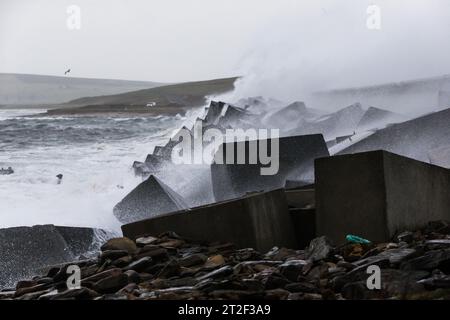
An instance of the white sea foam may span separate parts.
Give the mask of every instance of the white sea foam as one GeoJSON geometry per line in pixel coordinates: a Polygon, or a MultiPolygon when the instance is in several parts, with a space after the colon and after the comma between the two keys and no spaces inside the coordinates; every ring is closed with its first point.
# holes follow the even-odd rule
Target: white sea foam
{"type": "Polygon", "coordinates": [[[0,167],[12,166],[15,170],[14,174],[0,176],[0,227],[25,226],[40,224],[53,224],[73,226],[89,226],[119,230],[119,225],[112,213],[113,206],[139,183],[140,179],[135,177],[131,169],[132,161],[145,159],[146,155],[152,151],[155,145],[166,143],[175,129],[181,126],[184,118],[171,118],[161,123],[162,118],[156,119],[130,119],[117,122],[112,119],[95,119],[77,118],[61,119],[17,118],[30,111],[17,110],[11,111],[0,110],[0,146],[0,167]],[[56,174],[63,174],[62,184],[57,184],[56,174]],[[27,134],[45,135],[37,140],[27,134]],[[87,140],[82,143],[77,142],[78,138],[87,140]],[[96,130],[93,137],[89,136],[92,130],[96,130]],[[39,125],[47,129],[34,129],[39,125]],[[60,141],[56,138],[61,135],[60,141]]]}

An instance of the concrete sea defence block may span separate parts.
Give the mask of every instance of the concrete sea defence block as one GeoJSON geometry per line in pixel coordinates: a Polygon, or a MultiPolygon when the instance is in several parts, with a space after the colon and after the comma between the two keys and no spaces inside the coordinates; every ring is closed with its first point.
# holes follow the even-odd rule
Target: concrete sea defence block
{"type": "Polygon", "coordinates": [[[285,195],[283,190],[276,190],[270,192],[254,194],[242,198],[191,209],[189,212],[182,211],[128,224],[122,226],[123,235],[133,239],[145,235],[157,235],[166,231],[174,231],[182,236],[196,240],[213,241],[226,241],[233,242],[240,247],[251,247],[265,252],[274,246],[296,247],[296,243],[285,195]]]}
{"type": "Polygon", "coordinates": [[[326,235],[337,243],[344,243],[346,234],[356,234],[372,241],[386,242],[399,231],[408,229],[412,230],[423,226],[429,221],[450,219],[450,174],[447,169],[418,161],[384,151],[368,152],[324,158],[315,160],[316,223],[318,235],[326,235]]]}
{"type": "MultiPolygon", "coordinates": [[[[279,138],[279,169],[277,173],[273,175],[261,175],[261,168],[266,167],[258,160],[256,164],[250,164],[249,159],[250,141],[241,141],[222,145],[216,156],[223,154],[226,160],[227,148],[234,148],[234,164],[223,164],[213,163],[211,166],[211,174],[214,194],[216,201],[222,201],[242,196],[249,192],[274,190],[285,186],[286,180],[290,179],[299,180],[313,180],[314,176],[314,159],[329,156],[328,150],[322,135],[317,134],[313,135],[297,136],[279,138]],[[245,150],[245,164],[237,164],[237,149],[245,150]]],[[[258,144],[267,142],[268,155],[271,155],[271,138],[266,141],[262,140],[257,140],[258,144]]]]}
{"type": "Polygon", "coordinates": [[[168,186],[166,185],[155,176],[152,175],[146,180],[140,184],[134,189],[122,200],[114,207],[113,212],[117,219],[123,223],[128,223],[156,216],[161,214],[188,209],[189,207],[185,200],[178,194],[168,186]]]}
{"type": "Polygon", "coordinates": [[[0,229],[0,288],[13,285],[17,281],[25,278],[47,266],[74,261],[81,255],[87,254],[90,250],[95,250],[95,244],[96,240],[103,241],[115,235],[99,229],[71,227],[63,227],[51,225],[39,225],[31,227],[15,227],[0,229]]]}

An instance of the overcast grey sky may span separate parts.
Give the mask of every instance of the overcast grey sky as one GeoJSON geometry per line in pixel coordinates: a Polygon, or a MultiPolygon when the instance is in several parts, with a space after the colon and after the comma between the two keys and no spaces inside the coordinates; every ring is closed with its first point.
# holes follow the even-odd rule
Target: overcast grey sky
{"type": "Polygon", "coordinates": [[[72,69],[72,76],[173,82],[216,78],[243,74],[253,80],[252,85],[260,90],[292,91],[300,81],[304,86],[319,87],[340,87],[350,85],[360,85],[450,73],[450,1],[446,0],[310,0],[73,0],[0,0],[0,72],[9,72],[60,75],[68,68],[72,69]],[[381,30],[367,29],[367,8],[371,3],[381,7],[381,30]],[[78,5],[81,10],[81,30],[69,30],[66,24],[68,16],[66,10],[69,5],[78,5]]]}

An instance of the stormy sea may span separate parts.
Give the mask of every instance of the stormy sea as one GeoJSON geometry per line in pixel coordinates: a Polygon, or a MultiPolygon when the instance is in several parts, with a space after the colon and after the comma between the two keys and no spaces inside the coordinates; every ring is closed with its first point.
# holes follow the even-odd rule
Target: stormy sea
{"type": "Polygon", "coordinates": [[[17,226],[30,226],[38,224],[53,224],[71,226],[85,226],[106,228],[112,230],[119,230],[120,224],[112,214],[112,207],[142,180],[134,176],[131,166],[134,160],[144,158],[155,146],[168,140],[175,129],[180,127],[188,118],[179,116],[133,117],[86,117],[78,116],[50,117],[38,115],[45,110],[28,110],[0,110],[0,168],[13,168],[14,174],[0,176],[0,224],[3,228],[17,226]],[[61,182],[56,176],[62,174],[61,182]]]}

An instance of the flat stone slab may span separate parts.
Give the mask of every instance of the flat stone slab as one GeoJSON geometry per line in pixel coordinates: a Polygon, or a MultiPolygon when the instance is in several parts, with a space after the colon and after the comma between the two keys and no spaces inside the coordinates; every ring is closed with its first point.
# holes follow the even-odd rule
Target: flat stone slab
{"type": "Polygon", "coordinates": [[[345,242],[346,234],[354,234],[375,242],[389,241],[398,231],[416,229],[424,226],[429,221],[450,220],[450,173],[447,169],[418,161],[384,151],[369,152],[323,158],[315,161],[316,222],[318,235],[326,235],[337,243],[345,242]]]}
{"type": "Polygon", "coordinates": [[[265,252],[274,246],[296,247],[296,243],[292,223],[290,219],[285,195],[283,190],[276,190],[271,192],[256,194],[233,200],[195,208],[188,211],[182,211],[128,224],[121,226],[124,236],[133,239],[149,235],[156,236],[167,231],[173,231],[184,237],[197,240],[234,242],[237,246],[245,248],[252,247],[265,252]]]}

